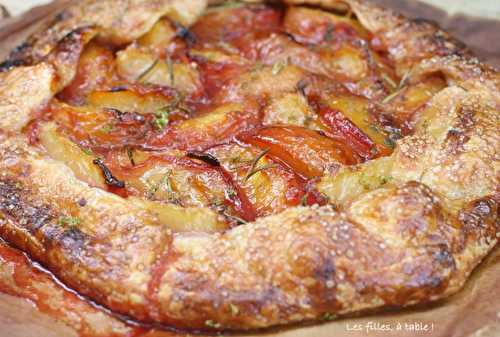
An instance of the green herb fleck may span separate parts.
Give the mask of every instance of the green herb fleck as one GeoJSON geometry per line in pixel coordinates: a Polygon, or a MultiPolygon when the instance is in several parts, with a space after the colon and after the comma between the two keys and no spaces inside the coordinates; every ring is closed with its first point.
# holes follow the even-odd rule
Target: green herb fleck
{"type": "Polygon", "coordinates": [[[231,1],[227,1],[223,3],[216,6],[210,7],[208,8],[211,10],[225,10],[229,9],[242,7],[244,4],[240,1],[235,0],[231,1]]]}
{"type": "Polygon", "coordinates": [[[371,190],[378,187],[382,186],[390,182],[394,179],[392,176],[387,176],[383,175],[379,176],[366,175],[365,173],[362,173],[360,177],[359,182],[363,187],[366,190],[371,190]]]}
{"type": "Polygon", "coordinates": [[[303,195],[300,200],[300,205],[303,206],[308,206],[308,195],[307,193],[303,195]]]}
{"type": "Polygon", "coordinates": [[[109,124],[107,124],[101,127],[101,131],[105,133],[110,133],[113,129],[113,125],[109,124]]]}
{"type": "Polygon", "coordinates": [[[378,132],[381,133],[383,132],[379,126],[374,123],[370,123],[369,125],[369,129],[374,132],[378,132]]]}
{"type": "Polygon", "coordinates": [[[429,120],[424,120],[422,124],[422,128],[425,130],[427,130],[429,128],[430,124],[429,120]]]}
{"type": "Polygon", "coordinates": [[[226,189],[226,194],[228,199],[233,199],[237,196],[237,192],[233,189],[232,188],[227,190],[226,189]]]}
{"type": "Polygon", "coordinates": [[[279,74],[282,70],[288,66],[289,62],[288,58],[283,60],[278,61],[273,65],[272,70],[272,74],[275,76],[279,74]]]}
{"type": "Polygon", "coordinates": [[[388,183],[394,179],[392,176],[380,176],[379,178],[381,186],[382,185],[384,185],[388,183]]]}
{"type": "Polygon", "coordinates": [[[231,313],[233,316],[237,316],[239,314],[240,310],[239,310],[238,306],[235,305],[231,303],[229,304],[231,312],[231,313]]]}
{"type": "Polygon", "coordinates": [[[154,125],[155,125],[158,130],[163,130],[168,124],[169,120],[170,108],[165,108],[163,109],[158,111],[155,115],[154,125]]]}
{"type": "Polygon", "coordinates": [[[256,72],[261,70],[262,68],[263,70],[264,64],[262,62],[258,61],[257,60],[252,68],[252,72],[256,72]]]}
{"type": "Polygon", "coordinates": [[[322,320],[327,321],[331,321],[335,319],[336,319],[337,316],[331,313],[327,313],[329,312],[322,314],[322,320]]]}
{"type": "Polygon", "coordinates": [[[324,35],[323,39],[325,42],[329,42],[333,40],[334,36],[334,30],[335,28],[333,24],[329,23],[326,29],[326,31],[324,35]]]}
{"type": "Polygon", "coordinates": [[[372,182],[370,178],[364,173],[362,173],[359,179],[359,182],[364,189],[367,190],[371,190],[372,188],[372,182]]]}
{"type": "Polygon", "coordinates": [[[389,137],[385,137],[384,140],[384,145],[385,145],[391,149],[394,149],[396,145],[395,141],[391,138],[389,137]]]}
{"type": "Polygon", "coordinates": [[[238,156],[234,156],[229,159],[229,161],[232,165],[239,164],[241,162],[241,158],[238,154],[238,156]]]}
{"type": "Polygon", "coordinates": [[[81,147],[82,150],[85,154],[90,156],[94,156],[94,155],[93,151],[89,148],[85,147],[81,147]]]}
{"type": "Polygon", "coordinates": [[[170,194],[173,194],[174,192],[170,181],[170,177],[172,172],[170,171],[165,175],[165,179],[164,183],[166,191],[170,194]]]}
{"type": "Polygon", "coordinates": [[[206,326],[211,328],[215,328],[217,329],[221,327],[221,324],[215,321],[211,320],[206,320],[205,323],[206,326]]]}
{"type": "Polygon", "coordinates": [[[212,207],[216,209],[217,211],[222,213],[222,212],[226,210],[227,207],[226,206],[224,203],[224,200],[219,199],[215,199],[210,203],[210,207],[212,207]]]}
{"type": "Polygon", "coordinates": [[[60,216],[57,222],[59,225],[64,226],[68,226],[70,227],[75,226],[81,223],[81,219],[77,217],[69,216],[60,216]]]}

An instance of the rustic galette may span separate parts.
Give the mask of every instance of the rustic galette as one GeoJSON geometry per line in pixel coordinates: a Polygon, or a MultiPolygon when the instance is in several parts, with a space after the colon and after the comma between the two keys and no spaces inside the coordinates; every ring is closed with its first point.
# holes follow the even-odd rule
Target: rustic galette
{"type": "Polygon", "coordinates": [[[466,48],[430,22],[406,19],[362,0],[312,0],[220,2],[197,0],[87,0],[68,7],[47,26],[18,47],[0,68],[0,237],[31,255],[71,289],[116,313],[141,323],[198,330],[243,330],[320,320],[369,309],[411,305],[443,298],[459,290],[475,266],[497,244],[500,228],[498,219],[500,134],[499,129],[500,73],[472,58],[466,48]]]}

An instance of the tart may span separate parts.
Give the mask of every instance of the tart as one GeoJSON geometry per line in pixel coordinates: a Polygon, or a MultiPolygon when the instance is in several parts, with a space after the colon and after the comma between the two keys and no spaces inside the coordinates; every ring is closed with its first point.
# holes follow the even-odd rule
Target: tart
{"type": "Polygon", "coordinates": [[[68,7],[43,29],[13,51],[0,68],[0,237],[38,261],[71,289],[115,313],[141,323],[195,330],[248,330],[325,319],[372,309],[407,306],[435,301],[459,291],[475,267],[497,243],[500,230],[498,218],[500,85],[498,72],[475,59],[465,47],[430,22],[409,20],[362,0],[210,2],[200,0],[110,1],[86,1],[68,7]]]}

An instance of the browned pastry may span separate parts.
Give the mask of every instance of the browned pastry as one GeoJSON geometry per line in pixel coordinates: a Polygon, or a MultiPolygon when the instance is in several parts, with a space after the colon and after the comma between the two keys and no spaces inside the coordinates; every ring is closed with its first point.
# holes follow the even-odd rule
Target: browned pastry
{"type": "Polygon", "coordinates": [[[115,312],[143,322],[190,329],[213,330],[244,330],[323,319],[369,309],[427,303],[459,291],[473,269],[497,243],[500,231],[498,217],[500,84],[498,72],[472,58],[464,47],[430,23],[405,19],[362,0],[223,3],[207,5],[203,0],[105,1],[82,1],[58,15],[54,22],[13,51],[10,59],[1,65],[0,84],[0,237],[31,255],[71,288],[115,312]]]}

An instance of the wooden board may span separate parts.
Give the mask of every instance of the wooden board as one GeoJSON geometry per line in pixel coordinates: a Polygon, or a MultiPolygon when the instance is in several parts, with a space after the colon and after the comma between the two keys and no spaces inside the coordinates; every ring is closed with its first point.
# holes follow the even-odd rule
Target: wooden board
{"type": "MultiPolygon", "coordinates": [[[[495,337],[500,335],[500,245],[495,250],[474,273],[464,289],[456,295],[446,300],[424,307],[412,308],[375,313],[361,317],[351,317],[319,325],[276,330],[260,334],[247,334],[247,336],[298,337],[322,337],[345,336],[353,337],[370,336],[393,336],[402,337],[419,336],[442,337],[495,337]]],[[[84,300],[65,290],[47,275],[28,263],[24,256],[0,242],[5,254],[0,254],[0,337],[104,336],[111,337],[104,333],[106,327],[117,326],[116,336],[153,337],[180,337],[188,334],[134,328],[125,325],[117,319],[93,307],[84,300]],[[88,311],[88,323],[82,322],[78,315],[74,315],[58,307],[58,296],[72,297],[72,309],[76,312],[88,311]],[[47,298],[33,298],[29,301],[19,296],[33,288],[40,288],[52,295],[47,298]],[[16,272],[14,260],[18,262],[18,266],[22,267],[21,277],[30,281],[17,284],[15,280],[16,272]]],[[[412,1],[406,2],[395,0],[377,0],[393,8],[398,8],[412,17],[421,16],[438,21],[470,46],[480,57],[494,65],[500,66],[500,44],[496,43],[500,29],[500,22],[492,20],[480,20],[476,18],[448,18],[445,12],[412,1]]],[[[48,5],[33,9],[21,17],[0,20],[0,60],[5,58],[10,50],[30,34],[41,26],[42,20],[48,20],[55,12],[68,4],[69,0],[58,0],[48,5]]]]}

